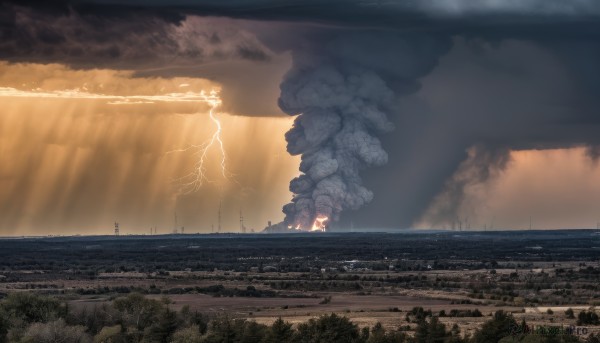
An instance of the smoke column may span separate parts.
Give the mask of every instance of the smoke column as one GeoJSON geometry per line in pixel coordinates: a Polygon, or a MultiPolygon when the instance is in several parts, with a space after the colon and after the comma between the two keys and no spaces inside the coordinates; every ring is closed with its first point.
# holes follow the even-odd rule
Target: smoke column
{"type": "Polygon", "coordinates": [[[395,33],[372,32],[368,33],[342,33],[319,41],[309,48],[293,51],[294,64],[282,83],[279,105],[284,112],[297,116],[293,127],[286,135],[288,153],[301,156],[300,175],[290,182],[290,190],[294,195],[292,201],[283,207],[285,226],[302,230],[324,230],[327,225],[338,221],[343,210],[357,210],[373,200],[374,193],[363,186],[360,173],[364,168],[381,166],[387,163],[388,156],[379,139],[382,134],[392,131],[395,127],[388,119],[388,114],[400,97],[418,89],[417,79],[426,74],[436,65],[438,58],[451,47],[450,40],[429,35],[417,35],[405,36],[395,33]]]}

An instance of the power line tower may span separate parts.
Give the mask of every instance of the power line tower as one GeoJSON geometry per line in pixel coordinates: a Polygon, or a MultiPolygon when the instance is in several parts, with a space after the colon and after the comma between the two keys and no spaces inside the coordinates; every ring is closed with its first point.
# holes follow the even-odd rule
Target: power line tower
{"type": "Polygon", "coordinates": [[[240,208],[240,232],[242,233],[246,233],[246,227],[244,226],[242,210],[240,208]]]}
{"type": "Polygon", "coordinates": [[[114,232],[115,236],[119,236],[120,234],[119,224],[120,223],[116,222],[114,224],[114,232]]]}
{"type": "Polygon", "coordinates": [[[178,232],[178,225],[177,214],[178,213],[174,212],[174,221],[173,234],[177,234],[178,232]]]}
{"type": "Polygon", "coordinates": [[[221,231],[221,206],[222,204],[220,200],[219,204],[218,213],[218,220],[217,233],[220,233],[221,231]]]}

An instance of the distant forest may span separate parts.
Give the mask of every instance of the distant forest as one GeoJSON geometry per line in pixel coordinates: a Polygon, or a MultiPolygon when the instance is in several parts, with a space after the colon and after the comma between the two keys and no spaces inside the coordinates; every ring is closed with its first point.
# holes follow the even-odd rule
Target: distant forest
{"type": "MultiPolygon", "coordinates": [[[[157,300],[147,299],[143,295],[133,294],[115,299],[112,303],[74,311],[65,303],[53,298],[25,292],[11,294],[0,302],[0,342],[31,343],[198,343],[379,343],[495,343],[524,342],[531,343],[578,342],[595,343],[600,342],[598,337],[591,335],[583,342],[576,333],[557,329],[542,334],[525,330],[528,326],[526,322],[517,323],[511,315],[499,310],[472,336],[463,336],[458,326],[448,328],[430,311],[417,307],[407,314],[418,325],[414,333],[410,336],[402,326],[395,330],[386,330],[380,324],[361,328],[345,317],[334,314],[320,316],[294,326],[280,318],[271,325],[263,325],[252,321],[232,318],[226,315],[209,317],[185,307],[178,311],[170,310],[169,299],[157,300]]],[[[592,318],[586,312],[580,319],[598,321],[598,317],[592,318]]]]}

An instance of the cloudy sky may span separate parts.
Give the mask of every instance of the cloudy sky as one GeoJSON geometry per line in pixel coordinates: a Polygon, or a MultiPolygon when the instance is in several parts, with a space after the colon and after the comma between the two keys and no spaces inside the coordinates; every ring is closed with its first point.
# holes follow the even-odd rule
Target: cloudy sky
{"type": "Polygon", "coordinates": [[[188,232],[211,232],[221,205],[222,231],[238,232],[240,210],[247,228],[262,230],[268,221],[307,230],[324,221],[331,230],[367,228],[529,228],[592,228],[600,219],[600,97],[600,4],[592,0],[481,0],[363,1],[271,0],[125,0],[68,0],[60,1],[0,1],[0,235],[109,234],[116,220],[124,233],[173,232],[175,221],[188,232]]]}

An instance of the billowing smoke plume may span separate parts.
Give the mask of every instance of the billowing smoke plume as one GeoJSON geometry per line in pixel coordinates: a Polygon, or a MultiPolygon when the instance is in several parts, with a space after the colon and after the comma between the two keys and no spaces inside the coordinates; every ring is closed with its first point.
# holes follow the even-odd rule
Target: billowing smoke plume
{"type": "MultiPolygon", "coordinates": [[[[510,165],[510,151],[519,150],[569,148],[584,146],[595,147],[599,142],[598,100],[595,95],[599,87],[596,68],[600,50],[596,43],[582,39],[576,44],[561,36],[534,35],[496,41],[454,39],[452,50],[442,58],[439,65],[423,79],[421,91],[407,97],[391,120],[407,124],[398,126],[394,133],[383,137],[382,145],[391,147],[388,166],[367,171],[363,175],[367,185],[375,191],[377,195],[370,206],[345,216],[342,224],[349,225],[351,220],[359,227],[410,227],[416,223],[424,227],[450,227],[457,222],[457,216],[464,222],[467,216],[473,228],[492,222],[492,215],[480,216],[487,211],[483,203],[473,203],[469,197],[476,189],[492,182],[510,165]]],[[[593,148],[589,148],[589,154],[593,157],[593,148]]]]}
{"type": "Polygon", "coordinates": [[[279,104],[283,111],[291,115],[298,115],[291,130],[286,135],[289,154],[302,156],[300,170],[302,174],[290,182],[290,191],[295,194],[291,202],[283,207],[286,225],[304,230],[320,228],[316,220],[332,222],[338,221],[343,210],[356,210],[373,200],[373,192],[363,186],[360,173],[363,168],[381,166],[387,163],[388,155],[382,147],[379,136],[394,129],[394,125],[388,120],[387,114],[399,97],[418,88],[417,78],[427,73],[437,62],[438,57],[450,48],[449,40],[426,35],[404,35],[378,32],[371,34],[344,33],[325,40],[310,48],[295,52],[293,68],[286,76],[282,84],[279,104]]]}

